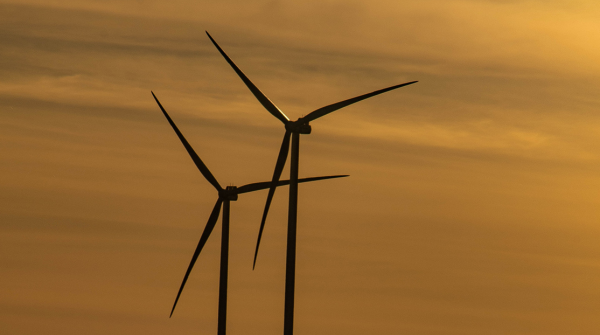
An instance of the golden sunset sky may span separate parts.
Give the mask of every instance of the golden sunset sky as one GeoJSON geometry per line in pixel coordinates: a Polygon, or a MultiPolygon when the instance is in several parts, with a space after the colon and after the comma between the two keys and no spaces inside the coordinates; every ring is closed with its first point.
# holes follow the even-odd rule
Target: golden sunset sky
{"type": "MultiPolygon", "coordinates": [[[[198,171],[149,93],[153,91],[221,185],[237,185],[270,180],[284,130],[280,123],[260,105],[206,37],[206,29],[253,82],[293,120],[325,105],[406,81],[420,82],[352,105],[312,122],[312,134],[300,137],[300,177],[350,173],[349,178],[300,185],[295,333],[316,335],[409,334],[413,335],[598,334],[600,323],[600,1],[473,0],[373,1],[188,1],[1,0],[0,15],[0,333],[11,334],[216,334],[220,224],[215,228],[192,273],[172,318],[168,316],[181,281],[218,194],[198,171]]],[[[245,194],[232,203],[228,334],[282,334],[288,188],[277,191],[265,230],[256,269],[252,271],[253,253],[267,191],[245,194]]]]}

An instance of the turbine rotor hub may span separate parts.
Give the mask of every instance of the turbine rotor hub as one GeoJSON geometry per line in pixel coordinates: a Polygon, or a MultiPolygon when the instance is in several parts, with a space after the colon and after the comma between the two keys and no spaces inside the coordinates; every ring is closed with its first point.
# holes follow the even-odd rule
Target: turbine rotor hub
{"type": "Polygon", "coordinates": [[[238,200],[237,187],[235,186],[228,186],[223,190],[219,192],[219,198],[223,200],[236,201],[238,200]]]}
{"type": "Polygon", "coordinates": [[[293,132],[296,132],[300,134],[310,134],[312,129],[310,125],[301,118],[300,118],[296,121],[292,121],[288,122],[285,126],[286,130],[293,132]]]}

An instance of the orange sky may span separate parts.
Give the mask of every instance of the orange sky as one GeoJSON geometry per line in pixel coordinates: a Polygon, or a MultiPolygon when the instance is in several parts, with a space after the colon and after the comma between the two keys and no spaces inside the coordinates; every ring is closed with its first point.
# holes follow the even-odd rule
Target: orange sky
{"type": "MultiPolygon", "coordinates": [[[[283,131],[280,122],[263,109],[203,33],[207,29],[254,83],[293,120],[325,105],[388,86],[418,79],[419,83],[361,102],[312,122],[313,134],[301,136],[300,176],[351,174],[350,178],[300,185],[295,333],[300,334],[596,334],[600,326],[600,140],[600,6],[597,1],[361,1],[221,1],[218,5],[197,1],[20,1],[0,1],[0,329],[7,334],[212,334],[216,333],[219,239],[219,224],[197,262],[172,319],[167,318],[182,278],[217,195],[199,173],[151,97],[152,89],[221,185],[238,185],[271,179],[283,131]]],[[[277,191],[267,224],[256,269],[252,272],[252,258],[266,192],[243,195],[232,206],[228,334],[282,334],[287,190],[277,191]]]]}

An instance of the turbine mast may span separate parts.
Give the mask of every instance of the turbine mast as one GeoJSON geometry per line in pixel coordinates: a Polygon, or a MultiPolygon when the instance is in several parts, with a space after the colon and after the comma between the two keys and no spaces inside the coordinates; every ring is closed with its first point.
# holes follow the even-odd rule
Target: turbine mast
{"type": "Polygon", "coordinates": [[[228,274],[228,262],[229,240],[230,199],[228,197],[223,203],[222,233],[221,244],[220,280],[219,287],[218,321],[218,335],[225,335],[226,333],[227,296],[228,274]]]}
{"type": "Polygon", "coordinates": [[[284,317],[284,335],[293,335],[294,308],[295,288],[295,274],[296,252],[297,219],[298,189],[299,155],[299,148],[300,132],[296,130],[292,134],[290,173],[289,201],[288,226],[286,264],[285,302],[284,317]]]}

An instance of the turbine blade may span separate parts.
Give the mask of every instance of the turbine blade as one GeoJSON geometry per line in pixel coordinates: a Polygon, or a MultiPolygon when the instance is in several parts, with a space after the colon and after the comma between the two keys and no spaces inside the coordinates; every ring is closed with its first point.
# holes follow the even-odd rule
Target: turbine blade
{"type": "MultiPolygon", "coordinates": [[[[315,181],[322,180],[340,178],[347,177],[350,175],[331,175],[333,176],[328,176],[314,177],[304,178],[298,179],[298,183],[302,183],[315,181]]],[[[286,180],[286,185],[290,183],[288,182],[290,181],[286,180]]]]}
{"type": "Polygon", "coordinates": [[[328,114],[332,112],[347,106],[360,101],[395,89],[412,84],[418,81],[409,82],[393,86],[362,95],[349,99],[326,106],[318,109],[310,113],[302,119],[308,122],[312,121],[318,118],[328,114]]]}
{"type": "Polygon", "coordinates": [[[258,100],[270,113],[281,121],[285,124],[289,121],[289,118],[269,99],[252,83],[249,79],[235,64],[226,54],[220,47],[207,31],[206,32],[209,38],[221,54],[246,85],[258,100]]]}
{"type": "Polygon", "coordinates": [[[151,90],[152,95],[170,124],[174,130],[187,151],[197,167],[206,179],[208,181],[219,191],[223,190],[222,189],[215,177],[212,174],[187,141],[168,114],[152,91],[151,90]]]}
{"type": "Polygon", "coordinates": [[[272,200],[283,169],[289,152],[291,132],[286,130],[275,168],[268,195],[260,226],[256,248],[255,253],[253,265],[253,270],[255,266],[260,243],[266,219],[269,209],[272,200]]]}
{"type": "MultiPolygon", "coordinates": [[[[272,184],[272,182],[260,182],[258,183],[254,183],[245,185],[237,188],[237,194],[252,192],[269,188],[272,184]]],[[[334,175],[332,176],[327,176],[306,178],[298,179],[298,183],[310,182],[313,181],[329,179],[347,177],[350,175],[334,175]]],[[[280,180],[277,185],[278,187],[281,186],[289,185],[290,181],[288,180],[280,180]]]]}
{"type": "Polygon", "coordinates": [[[170,316],[171,317],[173,313],[190,273],[200,253],[208,239],[211,233],[217,222],[222,204],[222,200],[218,199],[212,211],[206,226],[202,234],[197,247],[194,253],[183,280],[174,303],[170,316]]]}

